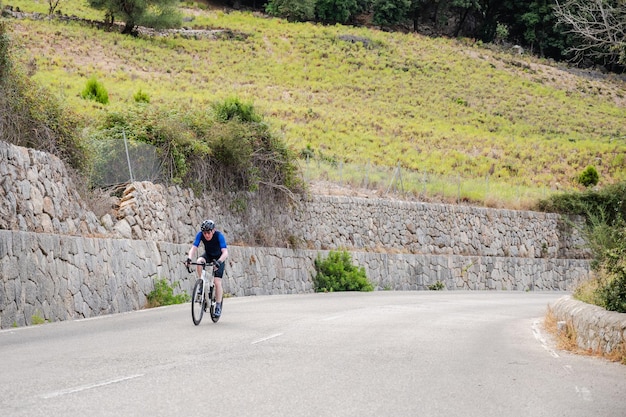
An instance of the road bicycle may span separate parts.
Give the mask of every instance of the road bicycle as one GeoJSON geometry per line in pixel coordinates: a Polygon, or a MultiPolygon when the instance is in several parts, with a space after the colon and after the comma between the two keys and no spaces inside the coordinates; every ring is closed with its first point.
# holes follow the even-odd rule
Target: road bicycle
{"type": "MultiPolygon", "coordinates": [[[[192,296],[191,310],[193,323],[199,325],[203,317],[204,312],[208,310],[212,320],[216,324],[220,317],[215,315],[216,299],[216,291],[214,283],[214,271],[213,267],[216,263],[213,261],[207,263],[185,262],[188,272],[194,272],[190,266],[193,265],[197,265],[202,266],[202,270],[201,277],[197,279],[193,289],[192,296]],[[211,267],[210,279],[206,271],[206,267],[211,267]]],[[[223,300],[222,302],[222,310],[223,308],[223,300]]]]}

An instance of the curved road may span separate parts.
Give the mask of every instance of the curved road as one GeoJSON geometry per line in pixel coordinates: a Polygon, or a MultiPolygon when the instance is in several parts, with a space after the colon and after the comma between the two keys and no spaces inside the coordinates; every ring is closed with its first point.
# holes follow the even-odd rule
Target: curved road
{"type": "Polygon", "coordinates": [[[626,415],[626,366],[593,357],[578,356],[557,350],[541,324],[548,304],[565,294],[561,293],[473,292],[388,292],[317,294],[232,298],[225,301],[224,317],[215,325],[207,315],[197,328],[191,321],[189,304],[83,320],[62,322],[0,331],[0,414],[4,416],[87,416],[91,417],[168,416],[321,416],[542,417],[622,417],[626,415]]]}

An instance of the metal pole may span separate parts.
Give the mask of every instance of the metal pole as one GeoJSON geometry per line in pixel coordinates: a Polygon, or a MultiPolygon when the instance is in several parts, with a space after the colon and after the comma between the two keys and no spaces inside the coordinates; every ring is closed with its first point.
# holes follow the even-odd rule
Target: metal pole
{"type": "Polygon", "coordinates": [[[130,177],[130,181],[131,183],[134,182],[131,165],[129,154],[128,146],[126,137],[125,130],[123,130],[123,135],[126,153],[128,165],[129,173],[130,177]]]}

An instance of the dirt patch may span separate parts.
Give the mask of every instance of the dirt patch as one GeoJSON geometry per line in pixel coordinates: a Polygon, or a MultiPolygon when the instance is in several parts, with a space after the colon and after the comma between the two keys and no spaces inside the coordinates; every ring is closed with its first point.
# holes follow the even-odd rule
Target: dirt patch
{"type": "Polygon", "coordinates": [[[533,82],[537,82],[569,93],[574,93],[589,97],[601,97],[612,101],[620,107],[626,107],[626,75],[604,73],[596,70],[575,68],[563,63],[559,64],[553,63],[549,65],[540,62],[538,58],[527,55],[521,55],[512,50],[509,58],[503,54],[496,55],[487,49],[482,50],[474,48],[472,49],[465,49],[465,53],[472,58],[485,60],[499,70],[506,71],[512,73],[517,77],[523,78],[533,82]]]}

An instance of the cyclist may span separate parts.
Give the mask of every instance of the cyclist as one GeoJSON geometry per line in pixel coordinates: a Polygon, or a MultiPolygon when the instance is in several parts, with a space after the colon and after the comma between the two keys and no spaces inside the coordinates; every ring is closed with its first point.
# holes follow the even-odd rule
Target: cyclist
{"type": "MultiPolygon", "coordinates": [[[[190,250],[188,254],[187,263],[192,262],[192,259],[196,254],[201,241],[204,245],[204,254],[197,258],[197,263],[204,263],[212,261],[216,262],[214,269],[214,280],[216,293],[215,295],[216,301],[215,316],[221,316],[221,310],[223,293],[222,288],[222,279],[225,267],[225,261],[228,257],[228,250],[226,240],[223,233],[215,229],[215,224],[213,220],[205,220],[201,225],[200,230],[197,234],[190,250]]],[[[202,266],[197,266],[197,274],[200,279],[202,271],[202,266]]]]}

